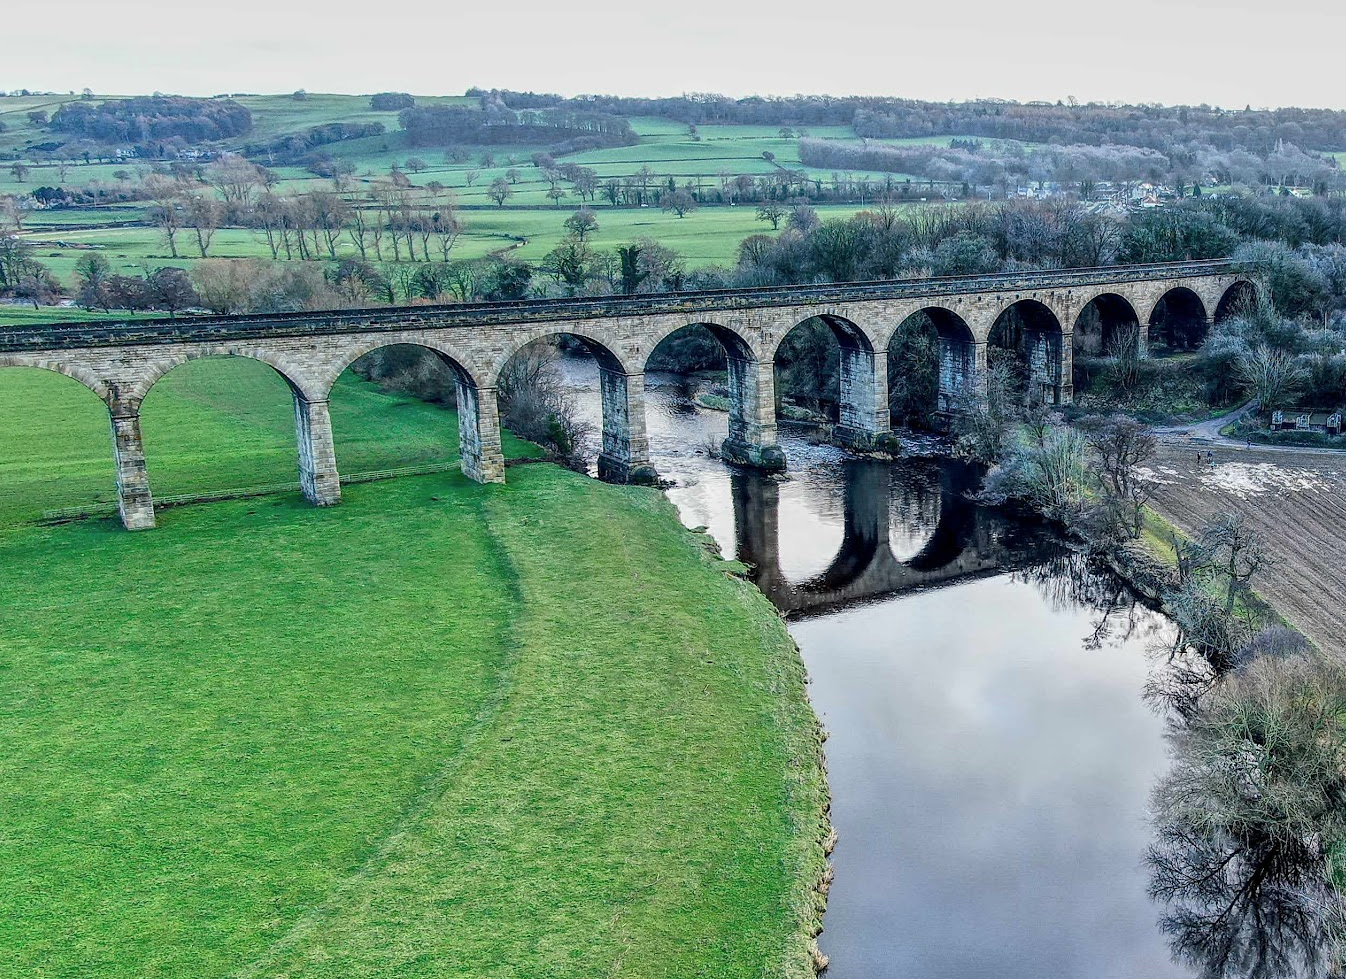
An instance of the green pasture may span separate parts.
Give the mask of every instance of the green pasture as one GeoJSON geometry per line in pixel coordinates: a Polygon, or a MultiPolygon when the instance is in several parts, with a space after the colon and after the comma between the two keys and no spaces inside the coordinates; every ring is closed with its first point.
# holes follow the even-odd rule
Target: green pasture
{"type": "MultiPolygon", "coordinates": [[[[44,528],[14,523],[52,504],[108,492],[111,474],[103,407],[73,381],[37,370],[0,370],[0,632],[0,975],[47,977],[592,977],[805,977],[825,795],[801,663],[778,616],[748,584],[727,577],[657,491],[610,487],[547,464],[510,468],[507,486],[479,486],[454,473],[347,486],[340,506],[315,510],[294,493],[161,511],[159,529],[132,535],[108,519],[44,528]]],[[[293,424],[283,383],[260,364],[198,360],[166,375],[144,404],[150,477],[158,492],[262,482],[294,472],[293,424]]],[[[346,469],[452,454],[453,414],[344,380],[332,404],[338,455],[346,469]]]]}
{"type": "MultiPolygon", "coordinates": [[[[772,231],[769,224],[757,220],[755,204],[702,208],[680,218],[656,207],[630,208],[594,207],[599,229],[587,239],[594,250],[610,250],[640,237],[649,237],[682,253],[690,269],[711,264],[732,265],[743,237],[772,231]]],[[[160,232],[150,226],[127,228],[103,228],[34,232],[28,236],[36,245],[34,253],[66,286],[73,286],[77,261],[92,249],[106,258],[118,274],[138,275],[149,269],[170,265],[190,269],[201,260],[190,228],[179,234],[179,258],[172,259],[160,232]],[[56,242],[85,247],[53,247],[56,242]]],[[[460,214],[465,230],[449,256],[454,259],[480,258],[502,250],[521,260],[539,261],[567,235],[564,222],[574,207],[467,209],[460,214]]],[[[272,258],[263,232],[248,229],[220,229],[208,252],[211,259],[272,258]]],[[[863,208],[853,204],[818,207],[822,218],[848,217],[863,208]]],[[[23,308],[0,305],[0,323],[13,321],[23,308]]],[[[338,257],[356,257],[356,247],[344,237],[337,250],[338,257]]],[[[385,258],[391,262],[393,252],[385,245],[385,258]]]]}
{"type": "MultiPolygon", "coordinates": [[[[297,454],[290,388],[271,368],[250,360],[226,358],[190,362],[170,371],[154,386],[142,407],[142,426],[152,490],[158,496],[200,494],[297,482],[297,454]]],[[[73,379],[35,368],[0,368],[0,408],[11,418],[0,455],[0,528],[40,517],[42,511],[115,501],[115,478],[107,413],[100,399],[73,379]]],[[[457,457],[457,422],[454,413],[406,396],[389,394],[348,372],[337,383],[330,402],[340,470],[347,474],[451,461],[457,457]]],[[[536,454],[534,447],[507,437],[507,451],[513,455],[536,454]]]]}

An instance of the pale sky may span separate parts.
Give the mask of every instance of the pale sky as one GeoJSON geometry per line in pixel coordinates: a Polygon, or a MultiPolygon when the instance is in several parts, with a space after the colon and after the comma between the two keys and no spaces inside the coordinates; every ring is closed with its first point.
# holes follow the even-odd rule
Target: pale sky
{"type": "Polygon", "coordinates": [[[802,93],[875,94],[940,100],[982,97],[1214,104],[1232,108],[1291,105],[1346,107],[1346,5],[1337,0],[1293,0],[1255,4],[1248,0],[1146,0],[1104,4],[1050,0],[899,3],[874,0],[739,2],[724,0],[404,0],[398,3],[296,0],[63,0],[56,30],[38,29],[51,18],[31,5],[5,18],[15,31],[0,55],[0,87],[126,93],[310,92],[460,94],[470,85],[556,92],[653,95],[712,90],[735,96],[802,93]]]}

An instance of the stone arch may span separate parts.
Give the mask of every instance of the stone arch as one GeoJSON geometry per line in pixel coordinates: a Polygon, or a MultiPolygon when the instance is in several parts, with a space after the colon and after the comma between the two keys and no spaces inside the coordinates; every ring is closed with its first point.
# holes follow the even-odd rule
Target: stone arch
{"type": "MultiPolygon", "coordinates": [[[[137,442],[144,403],[158,383],[171,372],[189,363],[207,360],[251,362],[264,365],[282,381],[290,396],[293,423],[295,427],[296,471],[301,492],[315,505],[326,506],[340,501],[340,484],[335,465],[326,388],[316,379],[274,351],[255,346],[225,344],[221,345],[197,345],[169,351],[151,361],[122,393],[119,410],[137,417],[137,442]]],[[[151,437],[139,449],[153,453],[156,446],[151,437]]]]}
{"type": "Polygon", "coordinates": [[[92,370],[81,365],[45,358],[11,354],[0,354],[0,368],[9,367],[31,368],[51,371],[65,376],[77,381],[110,407],[113,400],[113,392],[111,386],[92,370]]]}
{"type": "MultiPolygon", "coordinates": [[[[457,417],[458,449],[460,465],[465,475],[480,482],[503,481],[503,457],[495,399],[488,399],[485,416],[477,382],[470,369],[452,347],[435,339],[393,333],[363,338],[340,352],[328,367],[324,382],[324,401],[329,402],[342,373],[361,358],[376,351],[397,347],[412,347],[427,352],[447,368],[454,381],[454,400],[457,417]]],[[[334,467],[337,432],[334,428],[332,437],[334,467]]]]}
{"type": "Polygon", "coordinates": [[[556,329],[548,329],[544,326],[536,333],[509,342],[482,373],[478,380],[482,387],[497,387],[502,373],[511,360],[526,347],[538,342],[569,338],[579,341],[598,364],[600,369],[614,373],[631,374],[641,373],[640,369],[628,364],[625,359],[616,352],[616,344],[599,338],[589,331],[581,329],[567,329],[565,324],[557,324],[556,329]]]}
{"type": "Polygon", "coordinates": [[[14,444],[5,443],[5,462],[18,465],[0,487],[6,517],[19,521],[36,520],[48,509],[106,504],[117,501],[117,442],[109,442],[109,421],[114,431],[119,419],[108,417],[111,406],[109,388],[90,371],[80,365],[37,356],[0,354],[0,407],[16,413],[17,437],[14,444]],[[85,457],[102,459],[97,469],[67,465],[85,457]]]}
{"type": "Polygon", "coordinates": [[[1148,321],[1151,348],[1166,348],[1170,350],[1186,350],[1195,349],[1204,341],[1209,325],[1209,315],[1206,304],[1194,290],[1185,286],[1174,286],[1161,294],[1149,312],[1148,321]]]}
{"type": "MultiPolygon", "coordinates": [[[[901,399],[902,404],[892,403],[893,410],[907,416],[930,411],[945,413],[954,411],[971,385],[975,385],[977,373],[977,344],[974,332],[962,315],[947,306],[932,304],[910,312],[893,329],[887,340],[889,387],[894,399],[901,399]],[[932,362],[912,363],[904,357],[905,351],[894,352],[894,340],[910,338],[917,331],[933,331],[935,342],[932,362]]],[[[917,349],[923,351],[925,345],[917,344],[917,349]]]]}
{"type": "Polygon", "coordinates": [[[751,340],[737,329],[722,322],[703,320],[693,320],[685,322],[676,322],[654,334],[646,346],[646,351],[641,366],[642,371],[648,369],[649,360],[661,344],[682,331],[692,327],[701,327],[708,331],[722,347],[727,360],[758,361],[759,353],[751,340]]]}
{"type": "Polygon", "coordinates": [[[308,377],[300,367],[287,361],[284,357],[264,348],[232,345],[214,347],[196,347],[170,351],[153,361],[124,394],[124,399],[137,405],[141,403],[160,379],[174,369],[193,360],[236,357],[260,362],[272,368],[285,382],[297,399],[308,401],[324,401],[328,390],[319,379],[308,377]]]}
{"type": "Polygon", "coordinates": [[[1116,291],[1105,291],[1092,296],[1083,304],[1074,320],[1073,331],[1076,356],[1104,356],[1113,350],[1121,334],[1128,329],[1136,330],[1138,343],[1140,319],[1133,302],[1127,297],[1116,291]]]}
{"type": "Polygon", "coordinates": [[[724,350],[729,404],[726,438],[722,446],[723,458],[740,465],[776,470],[785,469],[785,458],[776,440],[775,397],[773,360],[766,358],[751,337],[722,321],[693,320],[687,321],[670,320],[666,326],[653,334],[642,362],[642,371],[648,367],[649,359],[665,340],[689,326],[701,326],[708,330],[724,350]]]}
{"type": "Polygon", "coordinates": [[[1064,328],[1058,315],[1046,304],[1037,299],[1017,299],[1002,309],[995,318],[988,334],[988,345],[1012,352],[1019,363],[1023,396],[1026,400],[1054,405],[1070,399],[1070,380],[1063,366],[1069,352],[1064,343],[1064,328]]]}
{"type": "MultiPolygon", "coordinates": [[[[621,483],[654,483],[658,478],[649,464],[649,448],[645,422],[644,381],[643,369],[632,369],[610,344],[596,338],[591,332],[565,329],[563,324],[558,324],[561,328],[533,335],[513,344],[499,356],[490,371],[490,387],[484,389],[483,405],[486,400],[496,401],[499,382],[510,362],[529,346],[542,342],[567,337],[578,341],[598,364],[601,401],[602,447],[598,457],[598,476],[605,481],[621,483]]],[[[498,404],[490,408],[498,413],[498,404]]]]}
{"type": "Polygon", "coordinates": [[[1261,300],[1257,287],[1250,279],[1237,279],[1224,289],[1216,301],[1213,316],[1213,323],[1218,324],[1226,320],[1257,309],[1261,300]]]}
{"type": "Polygon", "coordinates": [[[872,354],[876,348],[874,341],[866,331],[849,318],[831,313],[818,313],[799,320],[780,332],[763,352],[763,360],[773,361],[778,353],[781,346],[791,334],[815,320],[819,321],[830,330],[843,350],[863,351],[872,354]]]}
{"type": "Polygon", "coordinates": [[[475,388],[480,386],[468,363],[468,359],[452,345],[435,338],[425,338],[417,336],[405,336],[394,333],[362,338],[346,347],[324,368],[316,386],[321,389],[325,401],[341,375],[361,358],[373,352],[395,346],[412,346],[427,350],[432,353],[453,372],[456,379],[475,388]]]}

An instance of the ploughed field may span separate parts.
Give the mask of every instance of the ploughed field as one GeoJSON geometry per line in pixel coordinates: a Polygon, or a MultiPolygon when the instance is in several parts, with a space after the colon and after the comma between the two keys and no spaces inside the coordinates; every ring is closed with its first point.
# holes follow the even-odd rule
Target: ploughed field
{"type": "Polygon", "coordinates": [[[1153,491],[1152,506],[1187,533],[1195,533],[1208,518],[1223,513],[1242,513],[1259,535],[1275,564],[1259,575],[1254,587],[1272,606],[1326,652],[1340,653],[1346,650],[1346,609],[1341,598],[1346,592],[1346,456],[1335,452],[1261,448],[1173,438],[1162,443],[1157,457],[1149,466],[1153,491]],[[1215,465],[1196,465],[1196,451],[1214,453],[1215,465]]]}
{"type": "MultiPolygon", "coordinates": [[[[373,976],[756,976],[804,974],[824,797],[817,738],[796,650],[772,608],[679,525],[659,492],[611,487],[547,464],[512,467],[507,486],[480,487],[451,472],[347,486],[341,506],[317,511],[294,492],[163,510],[158,530],[131,535],[109,518],[48,527],[27,521],[43,510],[110,494],[106,420],[93,396],[58,375],[0,370],[0,742],[0,974],[52,977],[373,976]]],[[[160,495],[253,485],[292,477],[295,450],[287,390],[266,367],[202,360],[170,372],[145,403],[151,481],[160,495]]],[[[453,458],[454,414],[346,379],[334,404],[338,456],[347,472],[453,458]]]]}

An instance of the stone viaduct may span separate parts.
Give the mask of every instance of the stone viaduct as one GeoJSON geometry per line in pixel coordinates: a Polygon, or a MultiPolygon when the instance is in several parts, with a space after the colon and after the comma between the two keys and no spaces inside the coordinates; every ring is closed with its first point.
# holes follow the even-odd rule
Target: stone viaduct
{"type": "Polygon", "coordinates": [[[615,482],[652,480],[643,401],[646,360],[662,340],[690,325],[703,324],[726,348],[731,408],[725,455],[732,462],[771,470],[785,467],[777,441],[774,358],[781,341],[796,327],[815,318],[830,327],[840,343],[840,440],[859,448],[881,447],[890,436],[887,347],[898,326],[923,313],[938,331],[941,362],[939,410],[950,411],[983,386],[988,343],[1014,349],[1026,366],[1031,396],[1058,404],[1071,400],[1073,336],[1089,310],[1105,336],[1133,324],[1142,349],[1155,332],[1199,332],[1257,295],[1254,285],[1229,262],[1215,261],[931,279],[577,299],[155,320],[0,327],[0,366],[47,368],[79,380],[104,401],[110,413],[121,517],[128,530],[152,527],[155,519],[139,417],[142,402],[157,380],[177,365],[203,357],[240,356],[267,363],[286,381],[294,394],[300,483],[305,496],[317,506],[337,503],[341,492],[327,399],[336,380],[357,358],[395,343],[417,345],[435,352],[452,368],[457,380],[461,464],[465,475],[486,483],[505,479],[496,385],[510,358],[533,341],[569,334],[590,349],[600,367],[603,420],[599,475],[615,482]]]}

